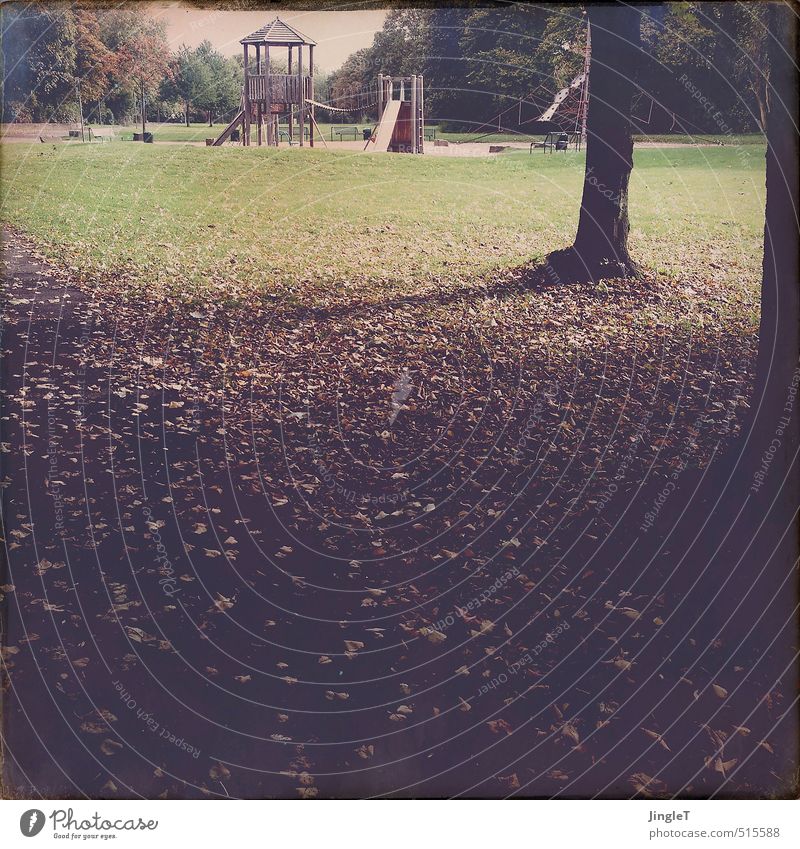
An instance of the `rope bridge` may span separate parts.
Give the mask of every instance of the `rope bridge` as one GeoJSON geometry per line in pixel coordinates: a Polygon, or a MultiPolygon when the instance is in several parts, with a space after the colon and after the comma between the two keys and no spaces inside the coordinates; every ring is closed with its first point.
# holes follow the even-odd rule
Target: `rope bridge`
{"type": "Polygon", "coordinates": [[[329,104],[306,98],[305,103],[313,105],[332,112],[343,113],[351,113],[355,111],[363,111],[377,104],[377,101],[373,101],[372,103],[357,107],[348,109],[333,106],[329,104]]]}

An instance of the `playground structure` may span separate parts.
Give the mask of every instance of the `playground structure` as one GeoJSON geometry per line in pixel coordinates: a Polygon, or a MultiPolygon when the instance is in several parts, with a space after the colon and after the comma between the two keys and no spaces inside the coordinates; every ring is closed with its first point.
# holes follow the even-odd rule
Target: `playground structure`
{"type": "Polygon", "coordinates": [[[309,146],[314,147],[313,127],[316,123],[314,111],[314,41],[276,17],[272,22],[242,39],[244,82],[239,112],[214,142],[213,146],[219,146],[231,138],[234,130],[240,127],[243,146],[251,146],[251,124],[256,123],[257,144],[277,145],[279,138],[278,128],[280,115],[287,115],[289,141],[293,141],[296,120],[299,137],[299,146],[303,147],[307,117],[311,126],[308,135],[309,146]],[[271,48],[287,48],[287,74],[271,73],[271,48]],[[304,74],[304,48],[307,52],[308,72],[304,74]],[[254,48],[256,62],[250,63],[250,48],[254,48]]]}
{"type": "MultiPolygon", "coordinates": [[[[240,129],[242,146],[251,146],[251,127],[255,122],[257,145],[277,146],[280,138],[279,122],[283,115],[288,121],[288,142],[293,145],[296,122],[299,145],[304,146],[307,122],[309,147],[314,147],[316,129],[322,138],[315,116],[316,106],[332,113],[349,114],[353,110],[314,100],[314,50],[316,42],[276,17],[272,22],[242,39],[244,81],[239,112],[211,145],[219,146],[234,138],[235,130],[240,129]],[[287,74],[275,74],[270,71],[275,48],[287,48],[287,74]],[[307,51],[307,73],[304,73],[304,50],[307,51]],[[251,47],[256,54],[251,65],[251,47]]],[[[378,106],[378,122],[365,147],[375,151],[424,153],[424,91],[422,75],[394,78],[379,73],[376,99],[360,108],[378,106]]]]}
{"type": "Polygon", "coordinates": [[[375,130],[367,141],[365,149],[383,152],[401,152],[417,154],[424,154],[424,84],[422,75],[394,78],[390,76],[378,74],[378,110],[379,120],[375,130]]]}

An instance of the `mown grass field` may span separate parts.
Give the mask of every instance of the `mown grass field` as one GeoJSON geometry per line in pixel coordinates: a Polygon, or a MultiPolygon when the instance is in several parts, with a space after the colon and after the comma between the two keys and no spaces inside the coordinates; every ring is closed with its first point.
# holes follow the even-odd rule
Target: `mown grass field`
{"type": "MultiPolygon", "coordinates": [[[[584,165],[584,154],[550,155],[521,152],[475,158],[357,154],[353,152],[128,145],[13,145],[3,147],[2,218],[38,239],[51,257],[88,279],[112,278],[132,287],[192,296],[280,293],[303,301],[323,292],[326,297],[369,299],[387,293],[468,283],[538,259],[570,242],[577,224],[584,165]]],[[[636,152],[630,195],[633,253],[649,270],[681,280],[696,276],[730,288],[730,302],[751,298],[759,285],[764,195],[764,155],[760,146],[644,149],[636,152]]]]}
{"type": "MultiPolygon", "coordinates": [[[[764,137],[761,133],[741,134],[671,134],[634,135],[635,143],[682,144],[731,146],[754,145],[763,147],[765,143],[764,137]]],[[[457,143],[478,141],[488,143],[497,143],[541,141],[543,137],[541,133],[530,135],[518,132],[496,132],[485,125],[478,125],[470,132],[452,132],[442,129],[435,123],[429,122],[425,128],[435,131],[435,137],[457,143]]],[[[191,123],[188,127],[183,124],[149,122],[146,129],[153,133],[157,142],[203,142],[206,138],[215,137],[226,127],[226,123],[215,123],[210,127],[205,123],[191,123]]],[[[338,132],[357,126],[360,131],[374,125],[372,121],[331,124],[318,115],[314,138],[321,143],[342,140],[338,132]]],[[[134,132],[141,132],[141,126],[132,125],[117,125],[113,127],[117,139],[129,138],[134,132]]],[[[354,136],[348,132],[343,136],[345,140],[352,141],[354,136]]],[[[280,129],[287,128],[284,122],[280,129]]],[[[297,129],[295,125],[295,138],[297,138],[297,129]]],[[[357,139],[362,139],[359,131],[357,139]]]]}

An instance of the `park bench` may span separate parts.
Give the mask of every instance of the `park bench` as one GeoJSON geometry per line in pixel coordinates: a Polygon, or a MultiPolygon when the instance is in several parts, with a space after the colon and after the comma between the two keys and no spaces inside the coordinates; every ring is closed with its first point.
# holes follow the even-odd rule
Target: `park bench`
{"type": "MultiPolygon", "coordinates": [[[[279,128],[279,141],[286,141],[292,144],[299,140],[299,128],[295,126],[293,133],[293,141],[289,138],[288,128],[279,128]]],[[[309,140],[309,128],[304,126],[304,140],[309,140]]]]}
{"type": "Polygon", "coordinates": [[[556,131],[547,133],[543,142],[531,142],[529,148],[529,153],[532,153],[535,147],[541,147],[544,153],[556,151],[566,152],[571,145],[576,151],[580,149],[581,143],[581,133],[575,132],[556,131]]]}
{"type": "Polygon", "coordinates": [[[430,141],[436,141],[436,127],[429,128],[424,128],[424,139],[430,141]]]}
{"type": "Polygon", "coordinates": [[[88,130],[89,137],[91,141],[98,141],[102,143],[110,142],[115,138],[115,134],[113,128],[109,127],[93,128],[89,127],[88,130]]]}

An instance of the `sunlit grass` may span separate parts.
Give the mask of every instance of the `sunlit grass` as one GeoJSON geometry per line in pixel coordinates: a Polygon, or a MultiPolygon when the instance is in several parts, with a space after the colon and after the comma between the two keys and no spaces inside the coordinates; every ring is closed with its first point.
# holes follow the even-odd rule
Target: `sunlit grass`
{"type": "MultiPolygon", "coordinates": [[[[12,144],[3,148],[2,218],[36,237],[51,257],[90,279],[115,278],[129,286],[203,297],[278,292],[305,300],[317,297],[374,298],[386,293],[467,283],[540,258],[571,241],[577,225],[585,155],[509,152],[491,157],[368,155],[352,152],[137,145],[37,145],[12,144]]],[[[647,268],[690,284],[693,279],[730,288],[731,304],[754,300],[759,280],[763,231],[764,159],[761,147],[748,145],[689,149],[643,149],[636,152],[630,194],[632,251],[647,268]]]]}

